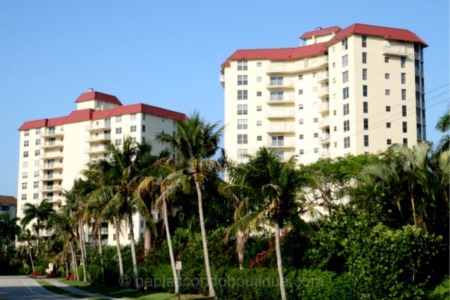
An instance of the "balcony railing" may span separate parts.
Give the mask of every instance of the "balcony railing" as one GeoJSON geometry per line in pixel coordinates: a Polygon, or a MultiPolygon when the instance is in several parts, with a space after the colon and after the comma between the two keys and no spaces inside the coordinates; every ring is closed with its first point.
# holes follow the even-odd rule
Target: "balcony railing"
{"type": "Polygon", "coordinates": [[[325,87],[321,88],[318,92],[318,97],[322,97],[320,98],[327,97],[329,94],[329,87],[325,87]]]}
{"type": "Polygon", "coordinates": [[[323,114],[329,111],[329,103],[327,102],[322,102],[318,107],[318,112],[322,114],[323,114]]]}
{"type": "Polygon", "coordinates": [[[330,135],[328,134],[322,134],[320,137],[320,142],[323,143],[329,143],[330,139],[330,135]]]}
{"type": "Polygon", "coordinates": [[[383,46],[383,53],[384,55],[403,56],[408,56],[414,54],[409,52],[407,47],[405,46],[383,46]]]}
{"type": "Polygon", "coordinates": [[[326,118],[322,118],[319,122],[319,127],[321,128],[328,127],[329,125],[329,119],[330,121],[329,117],[324,117],[326,118]]]}
{"type": "Polygon", "coordinates": [[[294,118],[295,116],[295,111],[293,110],[272,110],[267,113],[267,117],[270,118],[294,118]]]}
{"type": "Polygon", "coordinates": [[[295,127],[292,125],[273,125],[267,127],[267,132],[276,133],[289,132],[293,132],[295,131],[295,127]]]}
{"type": "Polygon", "coordinates": [[[279,140],[277,141],[270,141],[267,143],[267,147],[270,148],[294,148],[295,146],[295,142],[293,141],[279,140]]]}
{"type": "Polygon", "coordinates": [[[269,97],[267,100],[267,104],[272,105],[282,105],[287,104],[294,103],[294,96],[292,95],[282,95],[284,96],[280,98],[272,97],[273,98],[269,97]]]}
{"type": "Polygon", "coordinates": [[[294,89],[294,82],[290,80],[284,80],[280,81],[270,82],[267,88],[271,90],[282,89],[294,89]]]}
{"type": "Polygon", "coordinates": [[[319,73],[316,76],[317,80],[322,83],[323,82],[327,81],[329,77],[328,71],[323,71],[319,73]]]}

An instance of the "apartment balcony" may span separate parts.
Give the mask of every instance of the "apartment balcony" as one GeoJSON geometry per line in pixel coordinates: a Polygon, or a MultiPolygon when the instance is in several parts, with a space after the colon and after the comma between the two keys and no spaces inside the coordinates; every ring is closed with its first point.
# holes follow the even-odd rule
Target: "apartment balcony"
{"type": "Polygon", "coordinates": [[[280,99],[269,98],[266,102],[269,105],[294,105],[295,103],[294,96],[292,95],[288,96],[284,96],[280,99]]]}
{"type": "Polygon", "coordinates": [[[43,176],[41,176],[41,181],[62,181],[63,177],[63,175],[61,174],[47,174],[43,176]]]}
{"type": "Polygon", "coordinates": [[[405,46],[383,46],[383,55],[396,56],[402,56],[404,57],[409,56],[414,54],[409,52],[407,47],[405,46]]]}
{"type": "Polygon", "coordinates": [[[269,141],[266,146],[271,149],[291,149],[295,148],[295,143],[294,141],[290,141],[282,140],[283,141],[277,140],[279,141],[269,141]]]}
{"type": "Polygon", "coordinates": [[[101,121],[97,121],[92,123],[90,128],[88,128],[88,131],[92,132],[101,131],[106,131],[111,129],[111,123],[103,120],[101,121]]]}
{"type": "Polygon", "coordinates": [[[64,146],[64,141],[62,140],[57,140],[53,141],[49,141],[45,142],[42,146],[42,148],[47,150],[48,149],[54,149],[63,148],[64,146]]]}
{"type": "Polygon", "coordinates": [[[41,188],[41,192],[47,192],[45,193],[52,192],[61,192],[63,190],[61,185],[45,185],[41,188]]]}
{"type": "Polygon", "coordinates": [[[111,135],[109,134],[101,134],[97,136],[93,135],[86,139],[87,142],[92,143],[106,143],[110,141],[111,139],[111,135]]]}
{"type": "Polygon", "coordinates": [[[324,117],[326,118],[322,118],[319,122],[319,128],[325,128],[331,126],[329,125],[330,123],[330,118],[328,117],[324,117]]]}
{"type": "Polygon", "coordinates": [[[267,118],[270,119],[294,119],[295,117],[295,111],[293,110],[277,110],[273,109],[275,110],[270,110],[267,114],[267,118]]]}
{"type": "Polygon", "coordinates": [[[319,96],[317,97],[324,98],[325,98],[329,96],[329,87],[324,87],[320,89],[317,94],[319,96]]]}
{"type": "Polygon", "coordinates": [[[48,199],[47,200],[48,202],[52,204],[58,204],[62,203],[62,198],[60,197],[52,196],[54,197],[49,197],[45,198],[44,196],[44,199],[48,199]]]}
{"type": "Polygon", "coordinates": [[[96,155],[100,154],[109,153],[109,149],[108,145],[95,145],[97,146],[90,147],[88,151],[89,151],[89,155],[96,155]]]}
{"type": "Polygon", "coordinates": [[[328,56],[322,56],[320,57],[310,58],[294,63],[295,62],[285,63],[272,63],[266,71],[266,73],[270,75],[283,74],[296,74],[300,73],[324,68],[328,65],[328,56]]]}
{"type": "MultiPolygon", "coordinates": [[[[43,157],[44,160],[55,159],[62,159],[64,157],[63,152],[58,150],[59,151],[48,151],[44,152],[43,157]]],[[[62,151],[62,148],[61,149],[62,151]]]]}
{"type": "Polygon", "coordinates": [[[59,129],[60,130],[45,130],[41,135],[44,139],[53,138],[62,137],[64,136],[64,132],[63,131],[59,129]]]}
{"type": "Polygon", "coordinates": [[[63,164],[61,163],[47,163],[43,165],[42,170],[46,171],[47,170],[59,170],[63,169],[63,164]]]}
{"type": "Polygon", "coordinates": [[[267,132],[272,134],[277,133],[294,133],[295,131],[295,126],[293,125],[273,125],[267,127],[267,132]]]}
{"type": "Polygon", "coordinates": [[[288,90],[292,89],[293,90],[295,86],[293,81],[289,80],[284,80],[280,82],[275,82],[269,83],[269,85],[267,87],[268,90],[288,90]]]}
{"type": "Polygon", "coordinates": [[[329,144],[330,142],[330,136],[327,132],[327,134],[322,134],[319,139],[321,144],[323,145],[325,144],[329,144]]]}
{"type": "Polygon", "coordinates": [[[320,153],[320,157],[323,158],[330,158],[330,154],[329,150],[322,150],[320,153]]]}
{"type": "Polygon", "coordinates": [[[220,78],[220,82],[222,85],[223,88],[225,85],[225,75],[223,74],[221,74],[219,80],[220,78]]]}
{"type": "Polygon", "coordinates": [[[318,107],[318,111],[320,114],[324,114],[329,113],[329,102],[322,102],[318,107]]]}
{"type": "Polygon", "coordinates": [[[326,83],[329,79],[329,75],[328,71],[323,71],[316,74],[316,77],[319,83],[326,83]]]}

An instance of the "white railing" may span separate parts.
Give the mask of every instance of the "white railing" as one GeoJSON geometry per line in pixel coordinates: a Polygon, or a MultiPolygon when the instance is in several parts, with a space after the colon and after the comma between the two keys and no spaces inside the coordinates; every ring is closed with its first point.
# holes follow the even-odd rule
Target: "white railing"
{"type": "Polygon", "coordinates": [[[288,117],[294,117],[295,115],[295,114],[294,110],[272,110],[267,113],[267,117],[281,117],[279,118],[288,117]]]}

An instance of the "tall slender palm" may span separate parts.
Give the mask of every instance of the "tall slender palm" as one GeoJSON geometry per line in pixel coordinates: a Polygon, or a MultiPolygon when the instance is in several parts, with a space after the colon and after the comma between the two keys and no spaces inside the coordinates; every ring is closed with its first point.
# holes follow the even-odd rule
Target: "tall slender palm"
{"type": "Polygon", "coordinates": [[[293,217],[298,217],[298,208],[296,202],[297,193],[301,186],[301,179],[298,172],[295,169],[295,158],[293,157],[286,162],[281,162],[279,156],[265,148],[261,148],[257,152],[255,156],[249,156],[249,161],[244,167],[246,170],[245,175],[248,182],[254,189],[254,193],[251,198],[251,204],[255,210],[260,212],[256,219],[264,217],[268,221],[273,224],[278,273],[279,277],[281,299],[285,300],[286,296],[283,271],[280,243],[280,230],[283,229],[285,222],[293,217]]]}
{"type": "Polygon", "coordinates": [[[193,180],[196,189],[198,204],[199,220],[200,224],[204,257],[209,293],[209,297],[215,297],[215,293],[213,285],[210,266],[203,208],[202,186],[210,173],[220,168],[218,161],[211,158],[216,154],[218,148],[218,144],[223,128],[219,127],[218,123],[211,124],[201,119],[198,113],[194,113],[191,117],[189,117],[184,121],[177,121],[176,132],[174,136],[166,133],[159,134],[156,138],[160,141],[168,143],[176,153],[178,167],[183,170],[183,175],[193,180]]]}
{"type": "Polygon", "coordinates": [[[44,228],[46,222],[50,216],[54,211],[51,204],[49,203],[47,199],[43,199],[39,204],[35,204],[27,203],[25,205],[24,216],[21,221],[23,227],[27,226],[30,223],[34,220],[36,220],[36,224],[33,226],[37,236],[37,245],[38,251],[40,246],[40,230],[44,228]]]}
{"type": "Polygon", "coordinates": [[[437,152],[440,153],[447,150],[450,150],[450,133],[449,135],[450,127],[450,111],[447,111],[439,120],[436,126],[436,127],[440,132],[444,133],[444,135],[439,142],[437,149],[437,152]]]}
{"type": "Polygon", "coordinates": [[[25,249],[25,250],[29,256],[31,265],[32,267],[32,272],[34,272],[35,271],[33,255],[33,248],[36,248],[35,241],[37,241],[37,236],[35,235],[27,228],[27,229],[22,230],[17,240],[24,243],[24,248],[21,249],[25,249]]]}

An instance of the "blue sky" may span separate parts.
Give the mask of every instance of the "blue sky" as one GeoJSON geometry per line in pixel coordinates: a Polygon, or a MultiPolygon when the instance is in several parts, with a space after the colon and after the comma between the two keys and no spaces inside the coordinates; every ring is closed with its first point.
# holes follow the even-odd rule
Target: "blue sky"
{"type": "Polygon", "coordinates": [[[259,0],[147,1],[88,0],[44,0],[38,1],[0,0],[0,130],[1,151],[0,194],[17,196],[19,134],[17,129],[24,121],[66,115],[75,109],[75,99],[89,88],[115,95],[125,104],[142,102],[190,114],[196,110],[209,121],[223,123],[223,91],[219,81],[220,64],[237,49],[291,47],[298,46],[300,35],[319,26],[324,27],[336,25],[344,28],[354,23],[361,23],[409,29],[419,35],[429,46],[425,51],[425,80],[428,140],[437,141],[441,136],[434,129],[437,119],[448,108],[449,96],[449,0],[359,0],[341,1],[333,0],[311,1],[287,0],[273,1],[259,0]]]}

